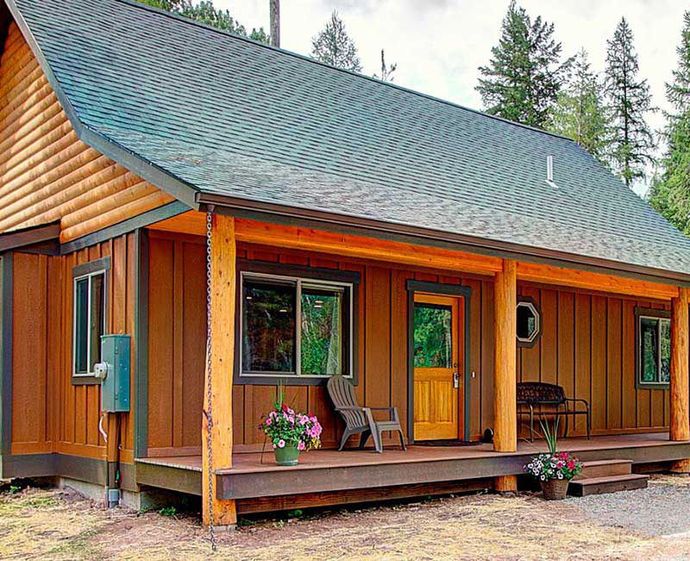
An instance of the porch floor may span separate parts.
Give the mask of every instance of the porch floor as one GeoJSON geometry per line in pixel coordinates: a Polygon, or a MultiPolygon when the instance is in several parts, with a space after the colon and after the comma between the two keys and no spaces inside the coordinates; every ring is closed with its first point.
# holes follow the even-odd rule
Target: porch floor
{"type": "MultiPolygon", "coordinates": [[[[516,453],[495,453],[491,444],[480,444],[473,446],[409,446],[407,452],[392,446],[379,455],[373,449],[337,451],[333,450],[319,450],[300,455],[300,465],[293,467],[280,467],[274,464],[271,448],[263,452],[236,453],[233,458],[234,465],[232,469],[218,471],[218,494],[224,498],[240,500],[314,493],[351,492],[366,489],[381,489],[399,486],[486,479],[498,476],[521,474],[528,457],[547,450],[545,441],[520,441],[516,453]]],[[[560,439],[560,448],[575,453],[584,461],[607,459],[628,459],[637,464],[664,462],[690,457],[690,442],[671,442],[668,433],[647,433],[630,435],[596,436],[589,440],[585,438],[560,439]]],[[[137,460],[137,480],[141,484],[199,494],[200,487],[201,456],[149,458],[137,460]]]]}

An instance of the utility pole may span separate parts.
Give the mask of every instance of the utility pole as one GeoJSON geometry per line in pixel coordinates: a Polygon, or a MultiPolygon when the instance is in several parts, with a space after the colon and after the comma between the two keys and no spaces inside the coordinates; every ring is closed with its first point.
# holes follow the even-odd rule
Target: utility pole
{"type": "Polygon", "coordinates": [[[280,47],[280,0],[269,0],[270,8],[270,44],[275,47],[280,47]]]}

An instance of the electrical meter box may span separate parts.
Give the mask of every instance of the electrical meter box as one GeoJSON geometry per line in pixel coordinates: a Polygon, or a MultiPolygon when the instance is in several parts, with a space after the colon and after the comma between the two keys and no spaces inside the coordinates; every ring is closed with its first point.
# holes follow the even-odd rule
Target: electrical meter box
{"type": "Polygon", "coordinates": [[[95,375],[102,379],[101,392],[101,408],[103,412],[129,412],[130,408],[130,335],[112,334],[101,336],[101,362],[95,365],[95,375]]]}

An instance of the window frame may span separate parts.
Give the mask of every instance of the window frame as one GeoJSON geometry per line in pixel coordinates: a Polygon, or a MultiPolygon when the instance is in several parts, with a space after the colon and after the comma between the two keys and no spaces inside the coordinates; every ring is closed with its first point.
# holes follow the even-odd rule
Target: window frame
{"type": "Polygon", "coordinates": [[[519,348],[533,348],[539,341],[542,335],[543,328],[542,317],[542,312],[540,307],[534,299],[528,296],[518,296],[516,306],[516,343],[519,348]],[[517,317],[518,309],[520,306],[532,308],[536,316],[536,334],[530,339],[520,338],[517,333],[517,317]]]}
{"type": "Polygon", "coordinates": [[[635,380],[637,389],[654,389],[669,390],[670,386],[670,382],[662,382],[658,381],[658,377],[661,365],[661,337],[658,337],[657,381],[653,382],[646,382],[642,380],[642,358],[641,323],[643,319],[659,320],[659,325],[661,320],[671,321],[671,312],[668,310],[647,308],[635,307],[635,380]]]}
{"type": "MultiPolygon", "coordinates": [[[[103,334],[107,333],[108,317],[108,303],[110,257],[106,257],[75,266],[72,272],[72,343],[71,366],[71,380],[73,385],[89,385],[100,384],[101,380],[95,377],[94,372],[78,373],[76,366],[77,336],[77,289],[78,281],[88,278],[87,291],[88,296],[87,321],[89,327],[91,323],[92,301],[92,278],[103,274],[103,334]]],[[[87,347],[86,352],[90,362],[92,346],[90,327],[87,331],[87,347]]]]}
{"type": "MultiPolygon", "coordinates": [[[[349,328],[347,332],[348,349],[343,353],[349,373],[343,376],[354,384],[358,384],[358,328],[359,290],[360,276],[358,272],[315,268],[303,266],[238,260],[238,271],[236,303],[236,327],[237,339],[235,347],[236,351],[234,374],[234,383],[238,385],[265,385],[281,383],[292,386],[313,385],[322,385],[331,377],[328,375],[300,374],[301,352],[300,338],[301,294],[299,288],[303,285],[309,288],[340,288],[349,289],[349,328]],[[244,282],[246,278],[274,280],[278,282],[294,282],[296,291],[295,312],[296,323],[295,344],[295,372],[280,373],[276,372],[245,371],[243,363],[243,346],[244,282]]],[[[344,336],[347,331],[343,325],[344,336]]]]}

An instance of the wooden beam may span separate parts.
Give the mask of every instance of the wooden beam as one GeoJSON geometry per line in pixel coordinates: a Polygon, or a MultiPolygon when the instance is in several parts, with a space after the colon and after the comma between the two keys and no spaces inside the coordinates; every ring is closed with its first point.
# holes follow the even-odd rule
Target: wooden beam
{"type": "MultiPolygon", "coordinates": [[[[255,244],[334,254],[349,257],[374,260],[451,271],[458,271],[483,274],[492,274],[501,270],[501,258],[454,250],[348,234],[343,234],[308,228],[280,225],[245,219],[236,219],[236,235],[238,241],[255,244]]],[[[151,226],[151,228],[178,232],[204,234],[203,213],[191,212],[151,226]]]]}
{"type": "Polygon", "coordinates": [[[236,523],[236,501],[219,499],[216,490],[217,481],[216,470],[232,468],[233,429],[232,424],[232,387],[234,363],[235,330],[236,252],[235,219],[214,213],[212,225],[211,264],[211,330],[212,334],[210,372],[206,371],[204,397],[204,413],[202,417],[202,512],[204,525],[232,526],[236,523]],[[213,464],[209,464],[209,435],[213,454],[213,464]],[[212,412],[212,427],[208,421],[208,411],[212,412]]]}
{"type": "Polygon", "coordinates": [[[517,264],[511,260],[505,260],[502,271],[496,274],[494,302],[495,308],[495,321],[494,325],[495,341],[495,378],[494,401],[494,450],[500,452],[515,452],[517,448],[516,363],[516,346],[517,264]]]}
{"type": "Polygon", "coordinates": [[[601,273],[597,273],[575,269],[563,268],[550,265],[520,262],[517,268],[517,276],[519,280],[558,285],[562,286],[648,298],[655,298],[667,300],[678,296],[679,290],[676,286],[601,273]]]}
{"type": "Polygon", "coordinates": [[[690,408],[689,403],[690,381],[690,371],[689,367],[690,351],[688,333],[690,320],[688,306],[690,302],[690,289],[681,287],[679,297],[672,299],[670,389],[670,439],[676,441],[683,441],[690,440],[690,408]]]}

